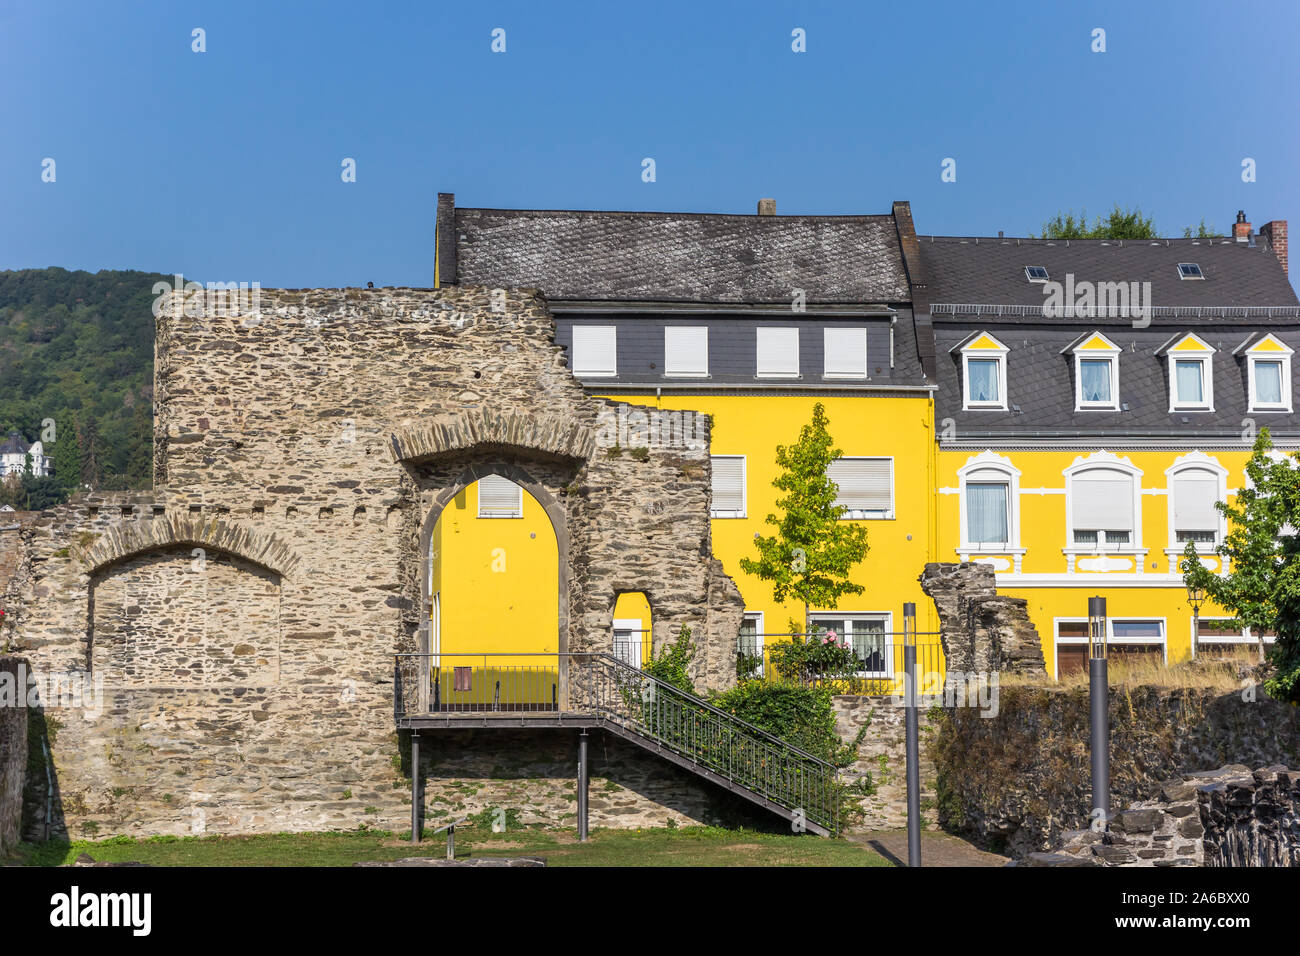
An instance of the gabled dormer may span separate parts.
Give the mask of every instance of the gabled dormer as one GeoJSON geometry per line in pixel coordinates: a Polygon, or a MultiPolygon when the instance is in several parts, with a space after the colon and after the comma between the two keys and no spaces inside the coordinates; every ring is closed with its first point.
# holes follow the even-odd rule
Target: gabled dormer
{"type": "Polygon", "coordinates": [[[1212,356],[1216,350],[1195,333],[1187,333],[1180,336],[1176,336],[1159,349],[1156,354],[1168,361],[1169,401],[1169,411],[1214,411],[1212,356]]]}
{"type": "Polygon", "coordinates": [[[1095,331],[1083,334],[1064,349],[1061,354],[1072,354],[1074,358],[1075,411],[1119,411],[1118,371],[1120,348],[1102,333],[1095,331]]]}
{"type": "Polygon", "coordinates": [[[1291,359],[1294,352],[1272,333],[1260,334],[1256,333],[1248,338],[1234,351],[1234,355],[1244,358],[1247,364],[1248,412],[1292,412],[1291,359]]]}
{"type": "Polygon", "coordinates": [[[1007,358],[1008,348],[988,332],[978,332],[968,337],[951,350],[960,353],[962,362],[962,390],[964,410],[1007,410],[1007,358]]]}

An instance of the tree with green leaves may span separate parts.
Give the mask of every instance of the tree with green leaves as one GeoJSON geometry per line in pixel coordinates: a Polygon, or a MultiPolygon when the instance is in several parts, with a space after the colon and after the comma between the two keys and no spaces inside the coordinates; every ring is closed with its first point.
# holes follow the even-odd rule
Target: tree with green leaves
{"type": "Polygon", "coordinates": [[[802,428],[798,441],[792,446],[777,446],[776,462],[780,470],[772,485],[785,495],[775,502],[780,514],[769,514],[764,521],[776,529],[775,535],[755,537],[758,559],[741,558],[741,570],[772,583],[774,600],[783,603],[792,597],[804,605],[804,634],[809,632],[811,607],[834,609],[842,596],[861,594],[865,588],[849,580],[850,572],[868,553],[867,530],[861,525],[840,520],[847,509],[835,504],[839,489],[827,474],[830,464],[841,457],[843,451],[833,446],[824,405],[816,403],[811,422],[802,428]]]}
{"type": "Polygon", "coordinates": [[[1077,220],[1072,211],[1063,214],[1058,212],[1054,218],[1044,223],[1042,238],[1047,239],[1152,239],[1158,237],[1152,218],[1143,216],[1139,208],[1121,209],[1117,204],[1105,219],[1098,217],[1090,228],[1087,224],[1086,210],[1082,210],[1077,220]]]}
{"type": "Polygon", "coordinates": [[[1262,428],[1244,470],[1248,479],[1231,504],[1219,501],[1215,506],[1227,519],[1230,527],[1224,540],[1214,551],[1227,564],[1227,574],[1214,574],[1202,564],[1194,546],[1189,542],[1181,565],[1186,585],[1203,588],[1207,598],[1234,614],[1234,626],[1248,626],[1256,633],[1273,632],[1277,636],[1268,656],[1271,672],[1264,682],[1265,691],[1276,699],[1300,703],[1300,531],[1300,455],[1278,455],[1273,448],[1268,428],[1262,428]]]}

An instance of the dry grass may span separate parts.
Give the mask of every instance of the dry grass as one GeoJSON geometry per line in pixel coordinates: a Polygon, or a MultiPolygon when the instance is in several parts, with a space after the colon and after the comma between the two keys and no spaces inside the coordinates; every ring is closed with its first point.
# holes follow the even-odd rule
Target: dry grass
{"type": "MultiPolygon", "coordinates": [[[[1127,688],[1145,686],[1166,689],[1207,689],[1225,693],[1240,690],[1244,681],[1253,674],[1259,665],[1257,648],[1251,644],[1230,650],[1209,652],[1203,650],[1199,659],[1182,661],[1167,665],[1149,657],[1110,657],[1108,668],[1109,686],[1127,688]]],[[[1090,678],[1085,669],[1076,671],[1046,685],[1071,690],[1087,687],[1090,678]]],[[[1002,675],[1001,686],[1024,686],[1044,683],[1019,675],[1002,675]]]]}

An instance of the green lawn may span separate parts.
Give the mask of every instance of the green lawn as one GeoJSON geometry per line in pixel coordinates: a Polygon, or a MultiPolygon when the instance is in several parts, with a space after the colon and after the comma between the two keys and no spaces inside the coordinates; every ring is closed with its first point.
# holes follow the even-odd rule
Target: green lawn
{"type": "MultiPolygon", "coordinates": [[[[550,866],[889,866],[888,860],[859,844],[825,838],[706,827],[593,831],[588,844],[577,843],[576,831],[518,827],[500,835],[477,827],[461,828],[456,833],[456,856],[542,856],[550,866]]],[[[414,856],[444,856],[445,834],[430,834],[421,846],[413,847],[398,834],[373,831],[285,834],[232,837],[157,837],[138,841],[122,837],[102,841],[44,845],[22,844],[13,863],[46,867],[71,862],[84,851],[98,861],[134,861],[161,866],[345,866],[357,861],[388,860],[414,856]]]]}

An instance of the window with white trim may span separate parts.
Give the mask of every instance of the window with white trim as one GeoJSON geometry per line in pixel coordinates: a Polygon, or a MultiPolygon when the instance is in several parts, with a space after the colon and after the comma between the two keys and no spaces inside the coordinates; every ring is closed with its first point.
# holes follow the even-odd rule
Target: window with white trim
{"type": "Polygon", "coordinates": [[[664,328],[665,344],[665,354],[664,365],[665,375],[675,377],[706,377],[708,373],[708,327],[697,327],[668,326],[664,328]]]}
{"type": "Polygon", "coordinates": [[[1214,504],[1224,498],[1221,475],[1209,469],[1198,467],[1186,467],[1171,475],[1169,491],[1172,498],[1173,530],[1172,547],[1180,548],[1189,543],[1197,544],[1198,550],[1209,550],[1219,543],[1222,529],[1222,518],[1214,504]]]}
{"type": "Polygon", "coordinates": [[[762,612],[747,612],[743,615],[738,638],[738,671],[743,677],[763,676],[764,672],[764,616],[762,612]]]}
{"type": "Polygon", "coordinates": [[[1215,350],[1194,335],[1183,336],[1178,346],[1167,351],[1170,388],[1170,411],[1189,410],[1214,410],[1212,356],[1215,350]]]}
{"type": "Polygon", "coordinates": [[[744,518],[746,514],[746,456],[711,456],[712,483],[711,518],[744,518]]]}
{"type": "Polygon", "coordinates": [[[1007,348],[987,333],[980,333],[973,338],[970,344],[962,348],[962,379],[963,409],[996,409],[1005,410],[1007,406],[1007,348]]]}
{"type": "Polygon", "coordinates": [[[959,514],[961,541],[960,552],[1019,550],[1019,472],[1006,457],[987,451],[969,459],[957,472],[959,480],[959,514]]]}
{"type": "Polygon", "coordinates": [[[1249,411],[1291,411],[1291,383],[1290,356],[1277,353],[1267,353],[1248,356],[1249,411]]]}
{"type": "Polygon", "coordinates": [[[868,376],[867,355],[867,330],[863,328],[850,328],[828,327],[824,329],[824,378],[844,378],[863,379],[868,376]]]}
{"type": "MultiPolygon", "coordinates": [[[[1159,662],[1166,661],[1165,621],[1158,619],[1121,619],[1107,618],[1107,650],[1109,658],[1149,658],[1159,662]]],[[[1086,619],[1057,619],[1055,623],[1055,675],[1058,680],[1073,672],[1086,672],[1088,667],[1088,623],[1086,619]]]]}
{"type": "Polygon", "coordinates": [[[890,519],[894,517],[893,482],[893,458],[842,457],[830,463],[827,474],[831,481],[836,484],[838,492],[835,504],[847,508],[840,520],[890,519]]]}
{"type": "Polygon", "coordinates": [[[799,354],[799,328],[778,328],[761,326],[756,329],[756,373],[758,377],[796,378],[800,375],[799,354]]]}
{"type": "Polygon", "coordinates": [[[1076,405],[1075,411],[1098,410],[1119,410],[1119,384],[1118,380],[1119,348],[1097,332],[1087,338],[1085,345],[1074,349],[1076,405]],[[1099,346],[1092,345],[1095,340],[1103,344],[1099,346]]]}
{"type": "Polygon", "coordinates": [[[1070,473],[1067,487],[1070,503],[1069,515],[1072,546],[1108,550],[1136,548],[1138,541],[1136,514],[1138,509],[1136,496],[1139,490],[1137,475],[1120,469],[1108,467],[1092,467],[1070,473]]]}
{"type": "Polygon", "coordinates": [[[1197,645],[1216,644],[1230,645],[1245,644],[1257,644],[1261,637],[1266,645],[1276,641],[1276,632],[1265,631],[1260,635],[1250,627],[1238,625],[1233,618],[1215,618],[1202,616],[1195,620],[1198,626],[1197,637],[1197,645]]]}
{"type": "Polygon", "coordinates": [[[521,518],[523,489],[518,485],[508,479],[498,475],[488,475],[477,481],[478,497],[478,518],[521,518]]]}
{"type": "Polygon", "coordinates": [[[809,619],[811,632],[806,639],[810,641],[824,641],[833,634],[833,640],[851,647],[862,666],[857,676],[884,677],[893,675],[891,615],[884,613],[854,613],[827,612],[811,614],[809,619]]]}
{"type": "Polygon", "coordinates": [[[571,366],[574,375],[592,377],[600,376],[611,377],[617,374],[616,350],[617,332],[616,326],[573,325],[572,333],[571,366]]]}

